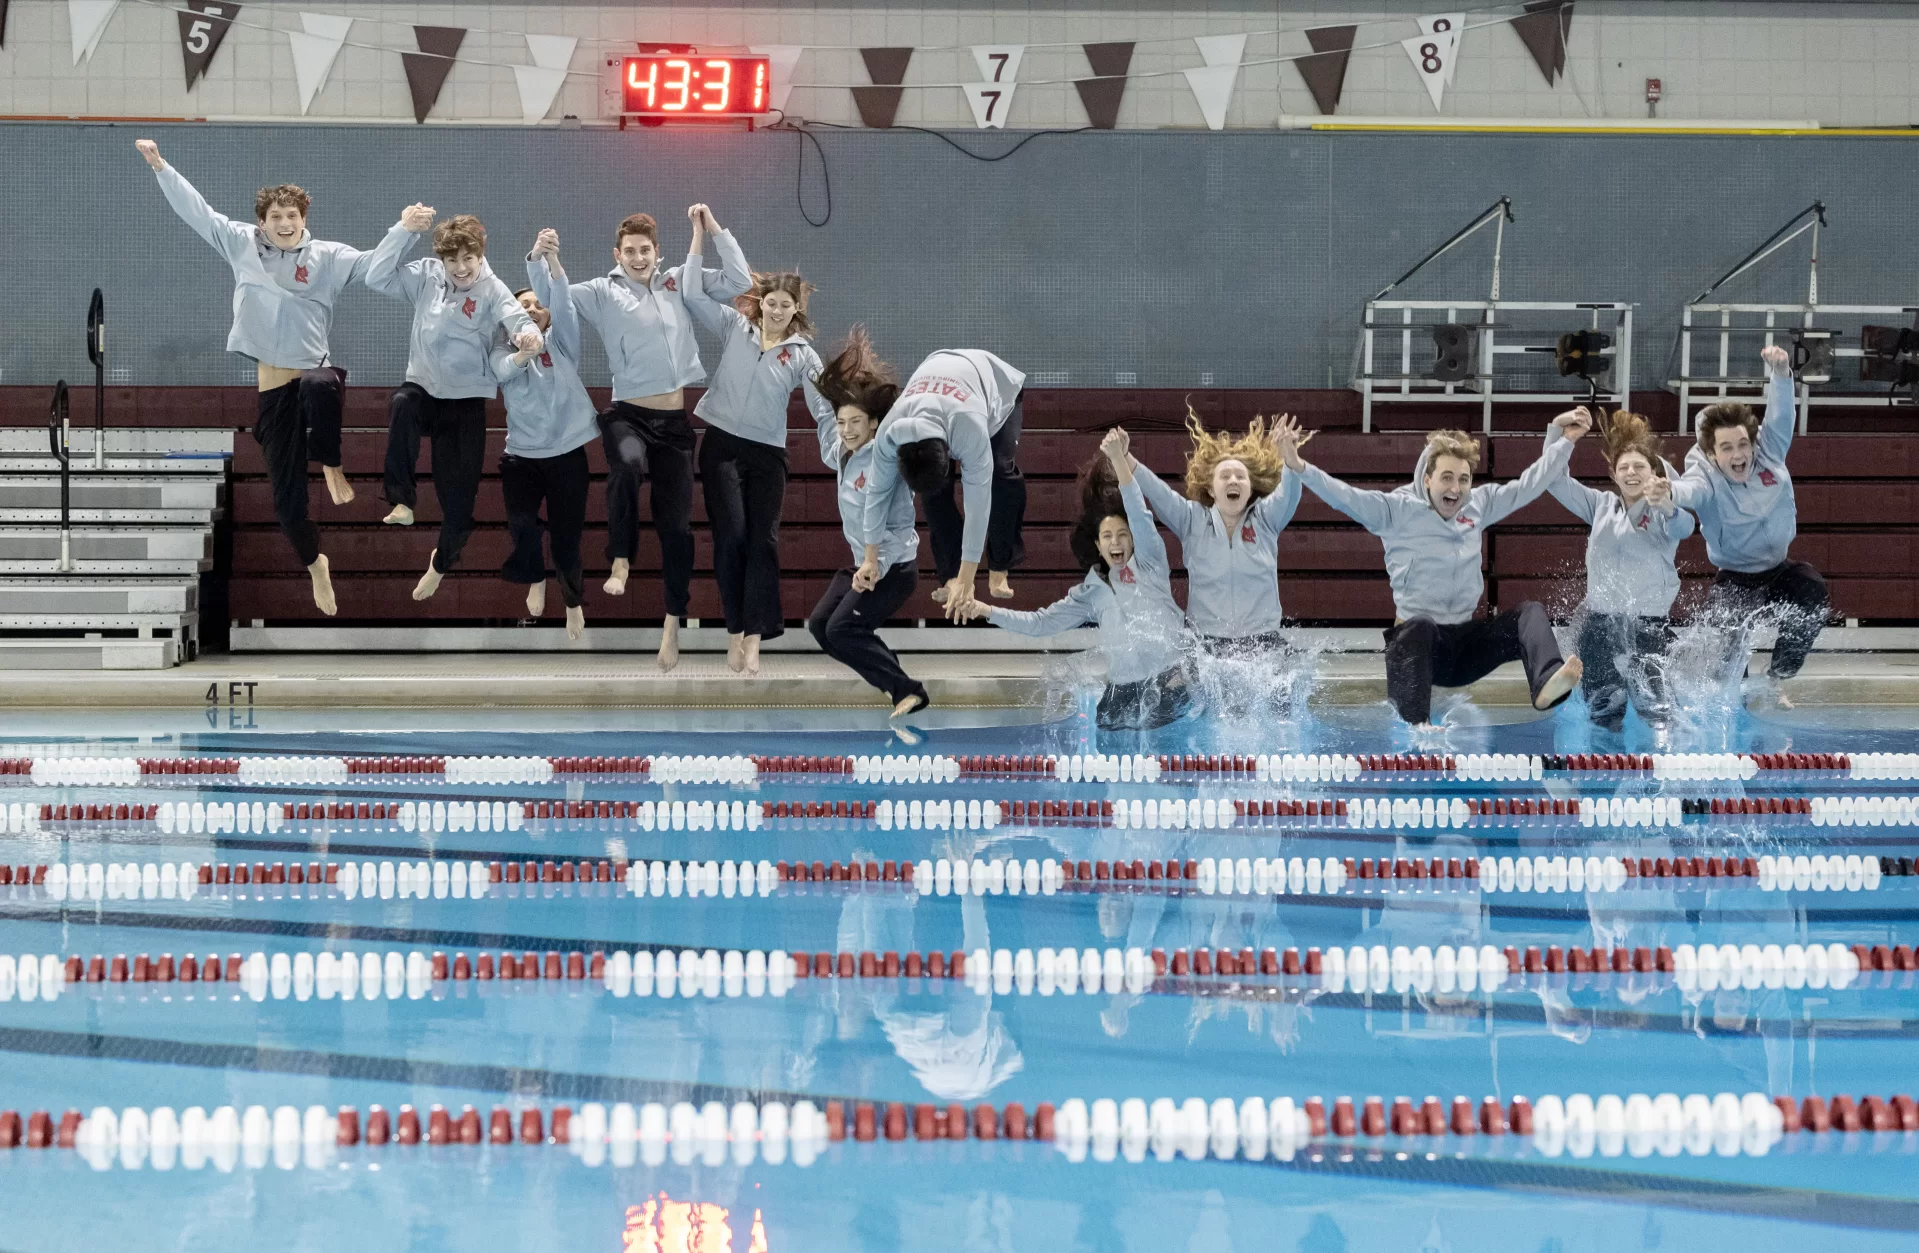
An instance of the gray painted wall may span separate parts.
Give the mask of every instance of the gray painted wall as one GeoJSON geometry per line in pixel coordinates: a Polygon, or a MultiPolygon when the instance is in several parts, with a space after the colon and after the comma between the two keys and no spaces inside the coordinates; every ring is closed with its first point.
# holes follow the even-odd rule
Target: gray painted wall
{"type": "MultiPolygon", "coordinates": [[[[1130,372],[1140,386],[1315,387],[1344,384],[1362,301],[1502,192],[1514,198],[1519,219],[1506,233],[1504,295],[1509,299],[1631,299],[1641,306],[1640,380],[1662,375],[1680,304],[1815,196],[1829,204],[1820,289],[1825,301],[1919,303],[1919,263],[1908,231],[1919,189],[1913,142],[1896,138],[1794,138],[1129,132],[1041,136],[1001,163],[971,161],[936,135],[906,132],[821,132],[833,192],[830,224],[809,227],[794,199],[801,139],[792,133],[613,132],[421,127],[0,125],[8,177],[0,181],[0,284],[14,310],[0,339],[0,384],[43,383],[88,375],[81,324],[91,287],[106,289],[116,380],[157,385],[250,382],[251,367],[224,352],[232,284],[219,258],[171,214],[132,143],[144,134],[225,213],[247,215],[258,184],[297,180],[313,194],[315,234],[371,247],[409,201],[483,216],[501,275],[518,286],[523,251],[540,226],[556,226],[575,279],[606,271],[614,222],[638,209],[660,217],[669,257],[687,241],[684,205],[706,199],[760,268],[799,267],[820,287],[813,309],[827,342],[864,319],[886,355],[906,367],[937,345],[989,347],[1050,382],[1109,387],[1130,372]]],[[[398,383],[404,364],[408,308],[362,289],[338,309],[334,353],[360,383],[398,383]]],[[[1483,293],[1490,236],[1437,263],[1402,294],[1437,297],[1483,293]]],[[[1796,299],[1804,292],[1803,249],[1790,262],[1728,290],[1742,298],[1796,299]]],[[[819,157],[807,142],[802,187],[814,218],[826,207],[819,157]]],[[[976,152],[1004,152],[1021,136],[956,136],[976,152]]],[[[589,332],[588,381],[604,381],[604,362],[589,332]]]]}

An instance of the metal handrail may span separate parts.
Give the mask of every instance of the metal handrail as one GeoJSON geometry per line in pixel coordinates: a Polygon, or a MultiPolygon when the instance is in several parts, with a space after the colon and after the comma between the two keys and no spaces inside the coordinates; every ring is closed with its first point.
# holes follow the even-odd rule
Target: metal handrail
{"type": "Polygon", "coordinates": [[[1416,274],[1428,264],[1460,243],[1490,222],[1498,222],[1499,230],[1495,247],[1491,299],[1497,301],[1500,295],[1499,273],[1500,257],[1503,244],[1503,225],[1514,220],[1511,197],[1502,196],[1471,221],[1423,257],[1405,272],[1375,294],[1372,300],[1376,303],[1416,274]]]}
{"type": "Polygon", "coordinates": [[[87,350],[95,372],[94,394],[95,402],[95,432],[94,465],[96,469],[105,469],[105,418],[104,395],[105,365],[105,324],[103,291],[96,287],[92,294],[87,314],[87,350]]]}
{"type": "Polygon", "coordinates": [[[58,570],[70,573],[73,569],[71,550],[70,517],[69,390],[66,380],[62,379],[57,382],[49,411],[48,428],[51,451],[61,468],[60,494],[61,510],[61,547],[58,570]]]}

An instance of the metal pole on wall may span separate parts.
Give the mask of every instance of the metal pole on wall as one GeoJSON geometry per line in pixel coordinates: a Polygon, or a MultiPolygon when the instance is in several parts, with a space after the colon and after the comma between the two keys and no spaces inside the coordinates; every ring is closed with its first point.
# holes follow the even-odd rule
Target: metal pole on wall
{"type": "Polygon", "coordinates": [[[68,437],[69,411],[69,389],[65,379],[57,382],[49,413],[48,428],[52,454],[59,463],[61,470],[61,535],[60,554],[57,567],[59,572],[70,572],[74,569],[71,554],[70,518],[70,491],[68,437]]]}
{"type": "Polygon", "coordinates": [[[94,395],[95,405],[94,468],[105,469],[104,363],[105,357],[104,341],[105,327],[103,291],[96,287],[92,294],[87,315],[87,343],[89,356],[95,371],[94,395]]]}

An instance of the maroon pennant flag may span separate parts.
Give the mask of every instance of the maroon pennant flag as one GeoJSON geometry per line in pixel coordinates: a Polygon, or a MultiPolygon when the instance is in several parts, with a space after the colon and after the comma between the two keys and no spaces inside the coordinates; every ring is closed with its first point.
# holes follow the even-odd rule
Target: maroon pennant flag
{"type": "Polygon", "coordinates": [[[871,47],[860,50],[873,86],[855,86],[851,88],[863,124],[870,128],[883,129],[892,127],[903,93],[902,82],[913,52],[912,47],[871,47]]]}
{"type": "Polygon", "coordinates": [[[1074,82],[1092,128],[1115,129],[1135,45],[1132,41],[1082,45],[1095,77],[1074,82]]]}
{"type": "Polygon", "coordinates": [[[1305,33],[1314,51],[1295,63],[1322,114],[1330,115],[1335,112],[1343,87],[1343,82],[1357,29],[1356,24],[1307,29],[1305,33]]]}
{"type": "Polygon", "coordinates": [[[466,32],[465,28],[414,26],[419,53],[401,53],[413,102],[416,122],[422,123],[431,111],[452,67],[466,32]]]}
{"type": "MultiPolygon", "coordinates": [[[[177,12],[185,73],[186,87],[189,91],[206,72],[242,6],[225,0],[187,0],[186,6],[177,12]]],[[[6,0],[0,0],[1,11],[6,0]]]]}
{"type": "Polygon", "coordinates": [[[1525,12],[1511,19],[1511,24],[1549,84],[1553,84],[1564,68],[1566,43],[1572,8],[1571,0],[1536,0],[1525,5],[1525,12]]]}

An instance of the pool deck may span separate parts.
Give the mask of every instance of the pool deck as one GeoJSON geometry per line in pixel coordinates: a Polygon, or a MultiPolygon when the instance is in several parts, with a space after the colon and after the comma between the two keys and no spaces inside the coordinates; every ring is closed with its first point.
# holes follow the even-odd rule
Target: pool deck
{"type": "MultiPolygon", "coordinates": [[[[667,708],[710,709],[879,707],[884,701],[848,671],[818,653],[769,653],[757,679],[732,674],[720,654],[688,654],[671,673],[661,673],[648,653],[245,653],[208,656],[169,670],[135,671],[19,670],[0,674],[0,708],[203,708],[210,705],[270,708],[667,708]]],[[[1048,670],[1058,671],[1065,659],[1060,653],[983,652],[910,654],[905,661],[941,708],[1035,709],[1045,704],[1048,670]]],[[[1796,705],[1919,705],[1919,652],[1817,653],[1784,691],[1796,705]]],[[[1378,702],[1385,697],[1383,662],[1379,653],[1338,653],[1321,657],[1315,701],[1353,705],[1378,702]]],[[[1472,698],[1481,705],[1516,707],[1527,703],[1523,677],[1515,663],[1471,687],[1472,698]]],[[[1754,654],[1753,673],[1762,670],[1764,654],[1754,654]]]]}

